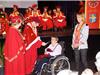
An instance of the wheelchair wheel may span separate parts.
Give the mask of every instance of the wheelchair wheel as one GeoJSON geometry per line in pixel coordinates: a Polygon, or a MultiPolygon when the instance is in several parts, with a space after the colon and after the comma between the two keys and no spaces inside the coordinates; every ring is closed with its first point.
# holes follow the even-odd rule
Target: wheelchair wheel
{"type": "Polygon", "coordinates": [[[70,70],[70,64],[67,57],[65,56],[60,56],[56,58],[51,65],[51,71],[52,75],[56,75],[59,71],[66,69],[70,70]]]}
{"type": "Polygon", "coordinates": [[[42,66],[41,70],[39,75],[51,75],[51,64],[47,63],[44,63],[42,66]]]}

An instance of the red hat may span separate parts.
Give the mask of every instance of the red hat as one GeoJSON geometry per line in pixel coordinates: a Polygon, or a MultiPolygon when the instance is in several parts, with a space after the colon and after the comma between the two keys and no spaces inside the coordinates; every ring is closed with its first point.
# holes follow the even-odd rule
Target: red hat
{"type": "Polygon", "coordinates": [[[37,7],[37,4],[33,4],[32,7],[33,8],[37,7]]]}
{"type": "Polygon", "coordinates": [[[13,5],[14,8],[15,6],[18,10],[18,6],[17,5],[13,5]]]}

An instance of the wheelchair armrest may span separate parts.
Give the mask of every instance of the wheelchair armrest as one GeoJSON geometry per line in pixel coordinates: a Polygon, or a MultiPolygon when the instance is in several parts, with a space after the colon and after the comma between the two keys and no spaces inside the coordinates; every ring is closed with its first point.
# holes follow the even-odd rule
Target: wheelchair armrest
{"type": "Polygon", "coordinates": [[[43,63],[42,67],[41,68],[42,70],[44,66],[48,64],[47,63],[43,63]]]}
{"type": "Polygon", "coordinates": [[[56,56],[52,56],[49,60],[49,62],[53,62],[51,61],[53,60],[60,56],[64,56],[62,55],[58,55],[56,56]]]}
{"type": "Polygon", "coordinates": [[[54,60],[57,56],[54,56],[50,58],[49,61],[51,64],[52,60],[54,60]]]}

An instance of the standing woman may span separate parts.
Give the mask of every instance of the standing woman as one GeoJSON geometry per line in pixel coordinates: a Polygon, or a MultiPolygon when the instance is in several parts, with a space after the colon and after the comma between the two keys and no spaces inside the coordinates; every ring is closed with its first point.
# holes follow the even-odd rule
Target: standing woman
{"type": "Polygon", "coordinates": [[[77,13],[76,15],[78,23],[77,24],[75,27],[73,35],[72,43],[72,47],[74,51],[75,55],[76,68],[79,72],[79,74],[80,75],[80,71],[79,71],[80,69],[80,64],[81,60],[84,66],[84,69],[87,68],[87,54],[88,46],[87,41],[89,34],[89,26],[86,24],[85,19],[85,14],[83,13],[77,13]]]}
{"type": "Polygon", "coordinates": [[[55,17],[57,19],[54,19],[55,22],[54,23],[55,27],[59,30],[62,31],[64,27],[65,29],[66,25],[66,22],[67,24],[66,18],[62,11],[61,10],[60,6],[58,6],[57,5],[56,10],[55,14],[56,12],[55,17]]]}
{"type": "Polygon", "coordinates": [[[20,14],[18,10],[18,6],[17,5],[13,5],[13,11],[9,16],[10,23],[13,25],[20,24],[22,22],[20,14]]]}
{"type": "Polygon", "coordinates": [[[17,25],[12,25],[9,29],[7,33],[4,47],[4,53],[3,51],[5,61],[4,62],[4,75],[25,75],[25,68],[24,65],[25,67],[24,61],[25,63],[24,59],[24,55],[25,51],[26,47],[25,49],[23,38],[21,34],[18,29],[20,26],[20,24],[15,24],[17,25]]]}
{"type": "Polygon", "coordinates": [[[47,11],[48,11],[48,7],[44,7],[44,11],[42,15],[42,18],[41,23],[43,27],[42,29],[45,31],[46,30],[52,30],[53,26],[53,24],[51,15],[49,15],[47,11]]]}
{"type": "MultiPolygon", "coordinates": [[[[36,21],[33,21],[33,15],[32,14],[28,14],[27,19],[27,23],[26,21],[25,27],[22,34],[23,34],[26,48],[25,57],[25,68],[26,74],[32,74],[30,73],[34,70],[36,59],[37,61],[37,49],[40,48],[43,43],[39,37],[38,35],[37,28],[36,28],[38,24],[36,21]]],[[[29,13],[33,12],[31,11],[33,10],[29,7],[28,11],[29,9],[29,13]]]]}

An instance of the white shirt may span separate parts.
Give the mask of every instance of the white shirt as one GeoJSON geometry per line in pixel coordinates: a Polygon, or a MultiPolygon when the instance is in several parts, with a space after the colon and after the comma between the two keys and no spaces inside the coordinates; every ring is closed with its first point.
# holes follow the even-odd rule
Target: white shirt
{"type": "Polygon", "coordinates": [[[61,55],[62,49],[61,45],[57,43],[53,46],[51,43],[45,50],[45,54],[51,54],[49,55],[54,56],[61,55]],[[48,48],[52,50],[52,52],[47,51],[48,48]]]}
{"type": "MultiPolygon", "coordinates": [[[[85,24],[84,24],[80,32],[80,36],[79,45],[79,49],[78,47],[79,51],[81,49],[87,49],[88,47],[87,41],[89,33],[89,26],[88,26],[85,24]]],[[[72,41],[74,41],[75,35],[76,34],[73,34],[73,38],[72,41]]],[[[76,29],[78,25],[76,25],[75,27],[76,29]]]]}

